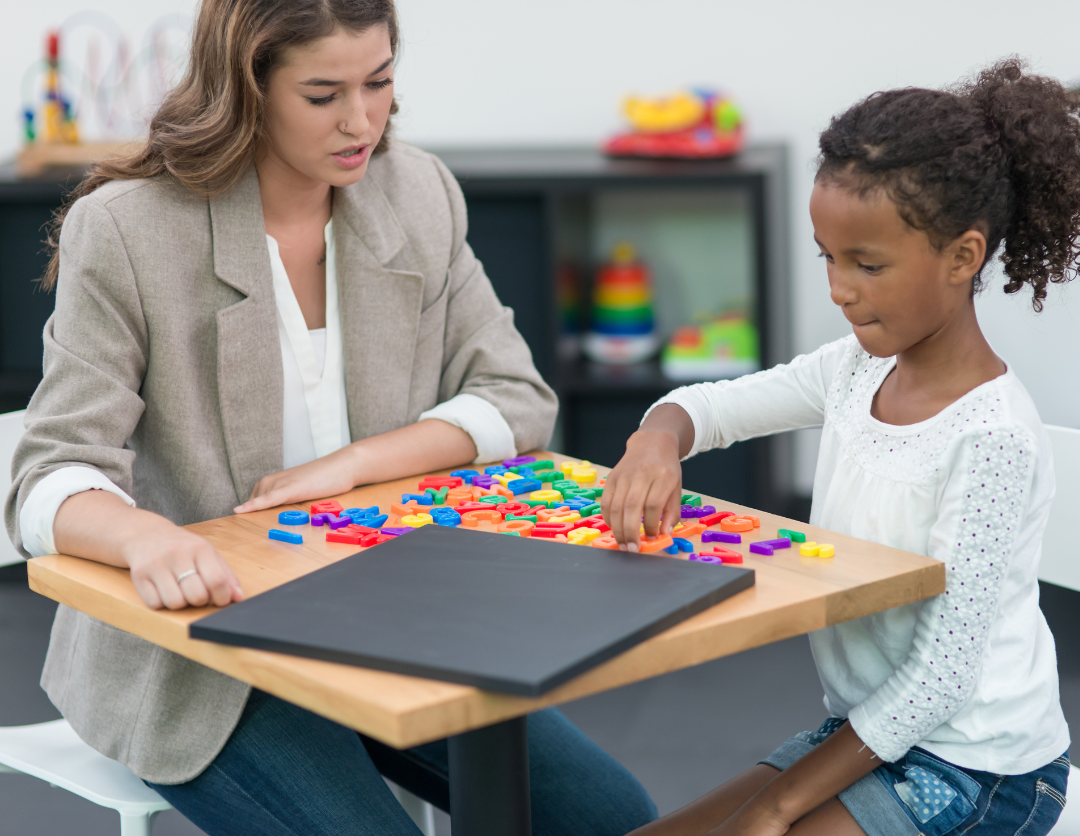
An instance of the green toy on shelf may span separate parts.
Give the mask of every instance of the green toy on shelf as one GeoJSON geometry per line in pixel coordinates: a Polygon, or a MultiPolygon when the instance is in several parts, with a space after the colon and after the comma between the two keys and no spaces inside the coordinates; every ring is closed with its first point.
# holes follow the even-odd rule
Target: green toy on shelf
{"type": "Polygon", "coordinates": [[[742,314],[727,314],[701,324],[683,326],[676,330],[662,353],[661,367],[664,374],[673,380],[712,380],[736,377],[760,370],[759,340],[756,326],[742,314]]]}

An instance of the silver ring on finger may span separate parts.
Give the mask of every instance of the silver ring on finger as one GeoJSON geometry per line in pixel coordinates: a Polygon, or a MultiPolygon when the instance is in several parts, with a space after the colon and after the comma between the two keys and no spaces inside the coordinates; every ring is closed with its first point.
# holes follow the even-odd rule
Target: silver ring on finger
{"type": "Polygon", "coordinates": [[[198,573],[196,569],[191,569],[182,573],[176,577],[176,581],[178,584],[180,583],[189,577],[197,575],[198,573]]]}

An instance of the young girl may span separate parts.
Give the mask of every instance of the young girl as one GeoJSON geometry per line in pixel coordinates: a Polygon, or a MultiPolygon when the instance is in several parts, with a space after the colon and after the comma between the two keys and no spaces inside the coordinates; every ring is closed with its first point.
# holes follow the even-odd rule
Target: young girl
{"type": "Polygon", "coordinates": [[[947,591],[936,598],[821,630],[809,636],[830,716],[818,731],[797,734],[757,766],[636,834],[809,834],[895,836],[959,834],[1046,834],[1058,818],[1067,789],[1069,732],[1059,704],[1054,640],[1039,609],[1036,569],[1054,486],[1049,444],[1029,394],[979,331],[973,299],[983,268],[1002,243],[1007,293],[1030,285],[1038,311],[1049,281],[1065,281],[1075,275],[1080,227],[1080,100],[1053,80],[1023,74],[1019,63],[1009,59],[983,72],[970,84],[948,91],[905,89],[874,94],[834,120],[819,140],[822,154],[809,209],[834,300],[851,323],[855,334],[771,370],[735,381],[684,387],[661,400],[647,415],[609,479],[603,509],[618,542],[635,551],[642,516],[646,533],[668,532],[679,518],[680,458],[736,441],[800,427],[823,426],[811,521],[816,525],[936,558],[947,565],[947,591]]]}

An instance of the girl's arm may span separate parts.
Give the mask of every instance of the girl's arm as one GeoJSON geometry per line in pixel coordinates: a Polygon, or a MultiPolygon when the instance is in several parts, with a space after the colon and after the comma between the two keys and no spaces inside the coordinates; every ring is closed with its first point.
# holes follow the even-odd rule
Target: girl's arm
{"type": "Polygon", "coordinates": [[[927,555],[946,564],[946,591],[921,606],[908,656],[884,683],[848,713],[851,726],[879,757],[893,762],[959,711],[972,694],[993,620],[997,612],[1002,583],[1017,544],[1031,498],[1039,447],[1031,432],[1021,424],[1000,424],[967,431],[954,441],[937,519],[930,533],[927,555]]]}
{"type": "Polygon", "coordinates": [[[697,384],[675,390],[651,408],[638,431],[627,441],[627,452],[609,476],[600,504],[617,542],[636,551],[643,515],[646,535],[669,533],[678,521],[681,492],[681,460],[704,450],[728,446],[735,442],[782,431],[823,425],[827,392],[841,365],[857,356],[858,346],[852,336],[835,342],[769,370],[727,382],[697,384]]]}
{"type": "Polygon", "coordinates": [[[668,534],[680,516],[681,484],[681,459],[686,457],[694,443],[695,434],[691,417],[684,408],[674,403],[660,404],[648,414],[637,431],[628,439],[624,456],[609,475],[601,499],[602,512],[617,541],[636,551],[642,519],[647,533],[654,536],[658,531],[663,520],[663,531],[668,534]]]}
{"type": "Polygon", "coordinates": [[[797,821],[865,776],[881,765],[881,761],[859,738],[849,724],[845,723],[826,740],[777,776],[724,822],[709,832],[709,836],[742,833],[767,834],[783,834],[797,821]]]}
{"type": "Polygon", "coordinates": [[[710,833],[784,833],[787,827],[880,765],[881,760],[895,761],[960,710],[972,692],[991,622],[997,610],[1001,583],[1013,551],[1030,497],[1038,447],[1030,433],[1022,426],[999,426],[966,433],[957,441],[927,553],[947,564],[947,591],[924,604],[917,621],[911,650],[906,660],[880,687],[850,712],[848,723],[820,745],[774,779],[727,820],[710,833]]]}

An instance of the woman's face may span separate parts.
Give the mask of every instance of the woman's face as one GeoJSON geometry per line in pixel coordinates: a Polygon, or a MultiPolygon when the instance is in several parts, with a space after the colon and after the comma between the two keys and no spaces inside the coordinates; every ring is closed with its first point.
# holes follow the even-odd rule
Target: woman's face
{"type": "Polygon", "coordinates": [[[342,188],[362,180],[372,152],[382,137],[393,100],[393,58],[387,26],[378,25],[358,34],[341,30],[286,53],[282,64],[271,73],[267,91],[267,136],[266,161],[288,173],[342,188]]]}

